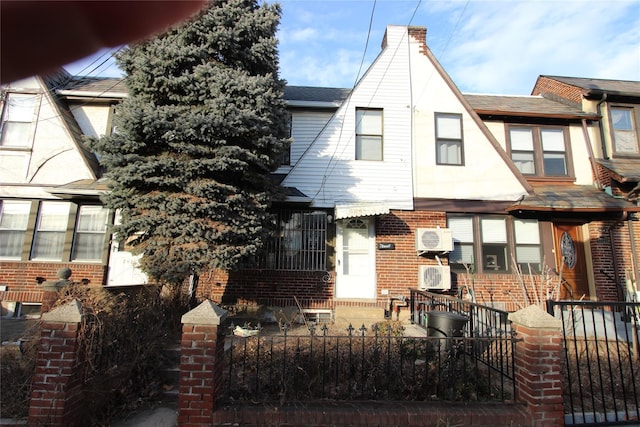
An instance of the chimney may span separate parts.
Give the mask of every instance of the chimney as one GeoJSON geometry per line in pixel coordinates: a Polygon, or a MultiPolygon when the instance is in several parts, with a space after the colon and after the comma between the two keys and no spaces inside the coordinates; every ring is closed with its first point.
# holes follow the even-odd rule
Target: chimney
{"type": "Polygon", "coordinates": [[[427,28],[423,26],[409,26],[408,29],[408,34],[420,44],[420,53],[426,53],[428,49],[427,47],[426,38],[427,32],[427,28]]]}

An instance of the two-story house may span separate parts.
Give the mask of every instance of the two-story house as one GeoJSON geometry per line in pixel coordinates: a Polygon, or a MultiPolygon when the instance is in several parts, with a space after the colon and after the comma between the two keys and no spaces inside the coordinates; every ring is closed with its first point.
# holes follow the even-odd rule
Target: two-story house
{"type": "MultiPolygon", "coordinates": [[[[204,272],[198,278],[197,297],[226,303],[253,302],[274,306],[293,305],[295,296],[307,308],[330,311],[356,306],[376,308],[381,313],[391,300],[409,296],[410,289],[425,289],[472,297],[478,301],[513,309],[530,302],[544,290],[553,298],[623,299],[625,282],[636,283],[638,260],[637,186],[639,169],[634,167],[633,140],[637,146],[637,82],[609,82],[627,87],[608,87],[607,96],[580,87],[576,101],[568,102],[548,91],[526,96],[463,95],[427,47],[425,27],[388,26],[379,55],[353,89],[287,86],[284,94],[291,116],[292,148],[272,177],[287,189],[287,199],[271,207],[280,229],[254,267],[204,272]]],[[[0,161],[12,167],[12,176],[1,175],[0,242],[0,296],[7,311],[38,301],[38,280],[53,280],[59,267],[71,267],[74,279],[111,286],[147,283],[148,279],[137,267],[137,260],[107,233],[114,215],[99,206],[99,195],[107,189],[94,155],[86,150],[81,138],[109,133],[115,105],[126,95],[121,79],[74,78],[63,73],[55,78],[35,79],[6,86],[0,161]],[[15,123],[29,123],[29,142],[3,142],[19,134],[15,123]],[[37,108],[28,113],[21,96],[37,94],[37,108]],[[27,158],[22,172],[11,156],[27,158]]]]}

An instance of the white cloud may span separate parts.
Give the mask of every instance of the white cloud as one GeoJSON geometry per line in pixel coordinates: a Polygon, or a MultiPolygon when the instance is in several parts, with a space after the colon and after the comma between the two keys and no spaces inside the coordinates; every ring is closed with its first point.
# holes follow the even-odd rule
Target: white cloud
{"type": "MultiPolygon", "coordinates": [[[[575,76],[610,78],[599,73],[607,68],[603,64],[615,62],[617,67],[623,67],[627,71],[619,70],[618,74],[633,74],[634,60],[640,65],[640,59],[637,54],[640,41],[635,30],[613,44],[623,19],[635,19],[629,15],[630,9],[639,10],[631,2],[607,2],[593,1],[588,3],[575,1],[561,2],[528,2],[474,2],[466,12],[468,16],[441,59],[446,70],[462,90],[492,93],[529,93],[538,74],[551,74],[575,76]]],[[[639,79],[637,64],[635,74],[634,79],[639,79]]]]}

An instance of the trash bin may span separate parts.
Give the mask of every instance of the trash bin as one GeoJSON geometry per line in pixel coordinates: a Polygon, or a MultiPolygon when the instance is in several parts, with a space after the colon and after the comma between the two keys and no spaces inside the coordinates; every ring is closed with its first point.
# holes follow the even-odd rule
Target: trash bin
{"type": "Polygon", "coordinates": [[[430,337],[446,338],[455,337],[462,337],[465,324],[468,322],[469,318],[463,315],[457,313],[441,311],[429,311],[427,314],[427,335],[430,337]]]}

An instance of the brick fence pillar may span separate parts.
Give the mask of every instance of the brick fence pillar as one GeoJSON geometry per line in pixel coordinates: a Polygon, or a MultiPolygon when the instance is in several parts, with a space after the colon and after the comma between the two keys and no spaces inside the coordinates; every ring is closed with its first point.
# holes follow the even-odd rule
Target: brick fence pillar
{"type": "Polygon", "coordinates": [[[76,300],[42,315],[41,320],[41,337],[37,356],[28,416],[28,426],[73,426],[78,425],[82,399],[82,382],[79,358],[78,332],[82,319],[82,312],[80,303],[76,300]]]}
{"type": "Polygon", "coordinates": [[[515,376],[517,395],[517,400],[526,404],[531,417],[532,426],[541,427],[564,426],[564,418],[562,380],[562,342],[561,321],[553,317],[537,306],[531,306],[510,314],[509,318],[512,322],[517,338],[523,340],[517,344],[515,355],[515,376]]]}
{"type": "Polygon", "coordinates": [[[213,422],[213,415],[222,385],[222,378],[224,343],[224,322],[227,316],[227,311],[207,300],[194,309],[182,316],[182,331],[179,388],[178,407],[178,425],[182,427],[211,426],[213,422]]]}

